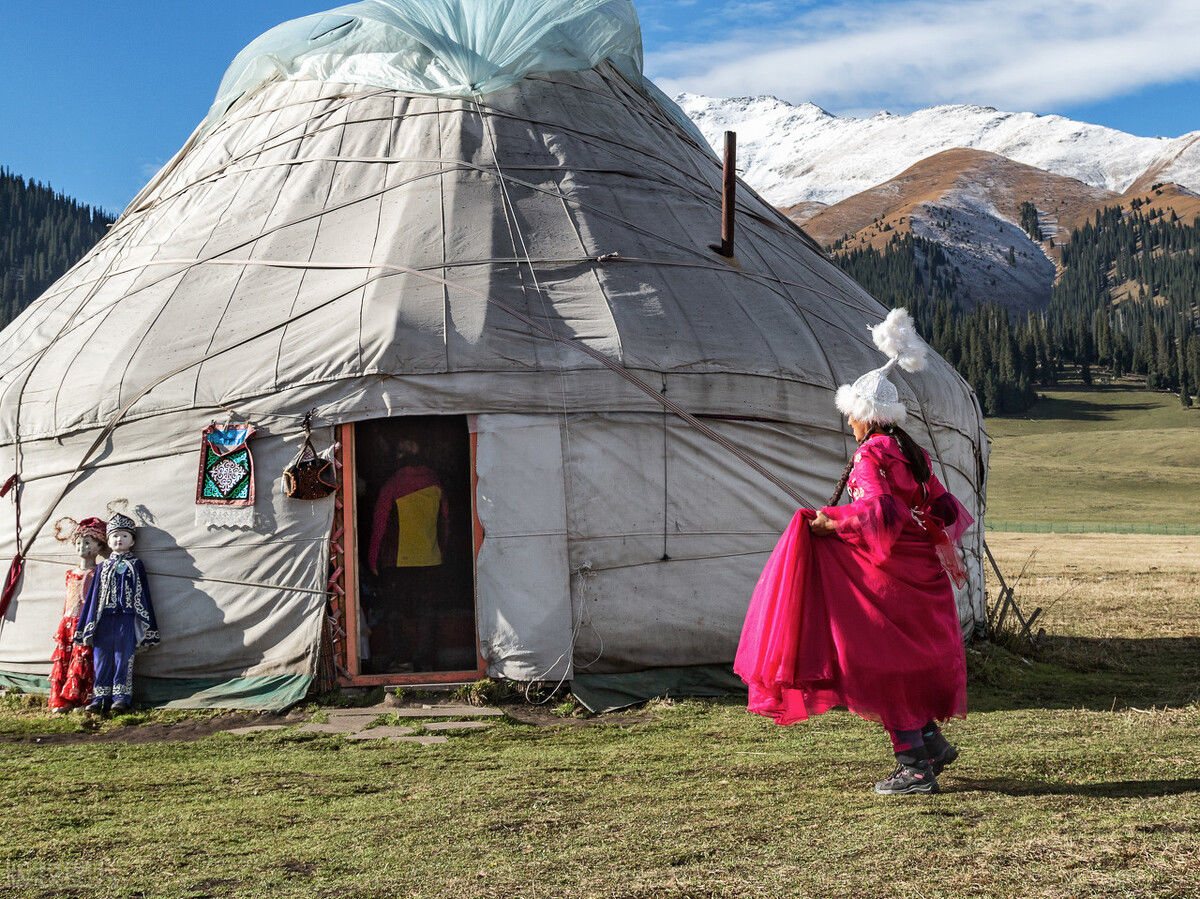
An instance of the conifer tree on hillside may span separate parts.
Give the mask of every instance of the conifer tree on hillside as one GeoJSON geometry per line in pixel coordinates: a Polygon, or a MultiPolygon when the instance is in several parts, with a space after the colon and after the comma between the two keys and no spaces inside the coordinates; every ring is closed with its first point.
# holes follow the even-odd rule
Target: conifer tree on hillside
{"type": "Polygon", "coordinates": [[[1181,360],[1175,347],[1198,329],[1197,299],[1200,295],[1200,219],[1188,225],[1137,199],[1128,211],[1116,206],[1097,211],[1093,219],[1075,231],[1062,251],[1062,273],[1054,288],[1049,315],[1056,342],[1065,347],[1079,347],[1080,314],[1089,315],[1095,344],[1088,361],[1109,367],[1115,376],[1128,369],[1145,376],[1151,389],[1178,390],[1181,360]]]}
{"type": "Polygon", "coordinates": [[[1188,362],[1189,380],[1193,389],[1200,397],[1200,334],[1194,333],[1188,336],[1186,355],[1188,362]]]}
{"type": "Polygon", "coordinates": [[[113,219],[105,213],[55,192],[47,186],[28,180],[0,167],[0,327],[6,326],[92,247],[106,232],[113,219]]]}
{"type": "Polygon", "coordinates": [[[987,304],[968,307],[957,298],[961,292],[961,274],[948,261],[941,244],[909,234],[893,237],[883,252],[865,246],[835,256],[834,261],[888,307],[905,306],[910,310],[924,339],[972,385],[986,414],[1023,411],[1036,399],[1033,382],[1038,359],[1025,355],[1037,346],[1034,327],[1026,322],[1024,340],[1005,309],[987,304]]]}
{"type": "MultiPolygon", "coordinates": [[[[971,383],[987,413],[1022,411],[1036,398],[1036,386],[1050,387],[1058,383],[1060,367],[1090,383],[1098,369],[1118,378],[1130,372],[1145,376],[1149,389],[1172,390],[1197,389],[1200,376],[1200,217],[1188,225],[1146,202],[1134,202],[1130,210],[1115,206],[1098,211],[1063,244],[1061,269],[1048,309],[1013,320],[1003,311],[979,304],[966,294],[959,271],[951,265],[940,244],[910,234],[894,237],[882,252],[868,247],[837,253],[835,261],[887,306],[907,305],[930,344],[971,383]]],[[[1036,240],[1042,237],[1032,202],[1021,206],[1021,224],[1036,240]]]]}
{"type": "Polygon", "coordinates": [[[1019,208],[1019,221],[1021,228],[1029,234],[1030,238],[1036,242],[1041,242],[1043,239],[1036,207],[1032,202],[1024,201],[1019,208]]]}

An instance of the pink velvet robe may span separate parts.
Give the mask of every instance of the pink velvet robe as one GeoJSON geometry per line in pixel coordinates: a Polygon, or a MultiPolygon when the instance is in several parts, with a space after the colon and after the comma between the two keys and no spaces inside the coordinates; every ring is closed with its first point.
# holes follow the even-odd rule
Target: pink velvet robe
{"type": "Polygon", "coordinates": [[[817,514],[805,508],[798,511],[767,562],[753,594],[733,669],[749,686],[749,710],[786,725],[841,705],[892,730],[909,730],[966,713],[965,658],[951,577],[964,577],[956,545],[973,518],[933,475],[922,489],[894,438],[876,433],[859,446],[848,485],[851,503],[822,510],[837,524],[836,536],[814,536],[807,525],[817,514]]]}

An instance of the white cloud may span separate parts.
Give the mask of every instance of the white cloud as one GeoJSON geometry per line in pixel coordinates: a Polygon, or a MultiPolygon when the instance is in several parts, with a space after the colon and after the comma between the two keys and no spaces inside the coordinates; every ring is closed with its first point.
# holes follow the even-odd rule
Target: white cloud
{"type": "Polygon", "coordinates": [[[143,180],[147,181],[158,173],[166,163],[166,159],[155,161],[144,161],[140,164],[139,171],[143,180]]]}
{"type": "Polygon", "coordinates": [[[810,100],[832,108],[888,107],[900,111],[941,103],[973,103],[1042,111],[1061,103],[1084,102],[1120,95],[1150,85],[1189,80],[1200,76],[1200,1],[1187,0],[893,0],[844,0],[802,11],[784,26],[773,16],[756,23],[756,3],[732,4],[743,8],[726,22],[730,26],[713,41],[675,44],[647,54],[647,71],[668,94],[683,91],[720,96],[774,94],[793,101],[810,100]]]}

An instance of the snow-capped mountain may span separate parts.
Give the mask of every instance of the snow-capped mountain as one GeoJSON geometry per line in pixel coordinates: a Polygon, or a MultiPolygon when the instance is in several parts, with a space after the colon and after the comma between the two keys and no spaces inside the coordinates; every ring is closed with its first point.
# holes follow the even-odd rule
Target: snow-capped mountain
{"type": "Polygon", "coordinates": [[[675,98],[718,152],[726,129],[738,132],[738,160],[744,179],[767,199],[780,207],[811,201],[830,204],[887,181],[919,161],[941,151],[957,147],[983,150],[1106,190],[1123,192],[1144,180],[1171,181],[1193,190],[1200,190],[1200,131],[1174,138],[1147,138],[1054,115],[1003,112],[987,107],[964,105],[931,107],[903,116],[882,112],[868,118],[838,117],[810,103],[794,105],[774,97],[719,99],[683,93],[675,98]]]}

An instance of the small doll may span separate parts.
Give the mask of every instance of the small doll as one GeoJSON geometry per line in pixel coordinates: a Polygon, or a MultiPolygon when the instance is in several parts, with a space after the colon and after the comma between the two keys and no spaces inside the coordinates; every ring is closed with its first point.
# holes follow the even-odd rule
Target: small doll
{"type": "Polygon", "coordinates": [[[49,706],[54,713],[65,713],[76,707],[83,705],[91,691],[93,676],[90,648],[73,643],[82,606],[95,574],[97,556],[108,556],[109,550],[106,540],[106,523],[99,518],[91,517],[78,522],[66,517],[55,524],[55,537],[63,542],[71,542],[80,559],[79,567],[66,571],[66,597],[61,621],[55,635],[55,648],[52,658],[49,706]]]}
{"type": "Polygon", "coordinates": [[[88,711],[127,711],[132,705],[134,654],[139,647],[156,645],[160,640],[143,563],[129,553],[134,543],[135,521],[117,512],[107,522],[107,534],[111,555],[97,569],[86,595],[75,638],[76,643],[91,647],[95,676],[94,697],[87,707],[88,711]]]}

